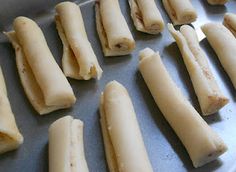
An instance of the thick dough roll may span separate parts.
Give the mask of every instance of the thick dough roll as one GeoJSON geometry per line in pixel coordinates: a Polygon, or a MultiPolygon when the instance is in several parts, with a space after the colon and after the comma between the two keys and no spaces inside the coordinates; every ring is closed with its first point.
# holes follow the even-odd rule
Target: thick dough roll
{"type": "Polygon", "coordinates": [[[16,149],[23,143],[23,137],[19,131],[16,124],[15,120],[14,115],[11,109],[10,103],[7,96],[7,91],[5,83],[4,78],[1,67],[0,68],[0,154],[9,151],[16,149]]]}
{"type": "Polygon", "coordinates": [[[212,5],[222,5],[228,2],[228,0],[207,0],[208,3],[212,5]]]}
{"type": "Polygon", "coordinates": [[[13,25],[14,31],[6,33],[6,34],[12,43],[16,53],[16,61],[19,75],[25,92],[28,98],[35,109],[39,114],[45,114],[58,109],[66,108],[70,107],[75,103],[76,99],[74,95],[73,91],[69,83],[53,57],[48,47],[45,39],[43,34],[41,30],[35,22],[28,18],[24,17],[17,17],[14,21],[13,25]]]}
{"type": "Polygon", "coordinates": [[[122,15],[118,0],[101,0],[97,1],[95,6],[96,16],[96,22],[97,30],[102,46],[103,51],[105,56],[117,56],[130,54],[134,49],[135,47],[135,42],[127,24],[123,15],[122,15]]]}
{"type": "Polygon", "coordinates": [[[231,13],[227,13],[224,15],[224,19],[223,24],[230,30],[232,34],[236,37],[236,14],[231,13]]]}
{"type": "Polygon", "coordinates": [[[157,34],[164,30],[164,22],[162,17],[156,5],[154,0],[147,0],[149,1],[141,0],[129,0],[129,4],[131,9],[131,16],[133,20],[135,26],[137,30],[151,34],[157,34]]]}
{"type": "Polygon", "coordinates": [[[126,89],[119,83],[114,80],[106,85],[104,92],[101,96],[100,107],[101,123],[103,136],[105,147],[106,156],[110,172],[115,172],[119,171],[126,172],[151,172],[153,171],[148,157],[142,137],[134,109],[130,98],[126,89]]]}
{"type": "Polygon", "coordinates": [[[83,132],[83,122],[77,119],[74,119],[70,116],[66,116],[57,120],[53,123],[51,125],[49,129],[49,172],[89,172],[87,165],[87,164],[84,153],[83,132]]]}
{"type": "Polygon", "coordinates": [[[164,7],[172,21],[174,25],[178,25],[187,24],[194,22],[197,18],[197,13],[193,6],[192,5],[191,0],[162,0],[163,2],[164,7]]]}
{"type": "Polygon", "coordinates": [[[205,52],[201,48],[195,31],[192,27],[188,25],[184,25],[180,27],[180,32],[174,29],[173,25],[168,24],[168,28],[173,37],[176,41],[181,53],[189,74],[194,87],[195,92],[197,96],[203,115],[209,115],[215,113],[229,102],[228,98],[225,97],[222,93],[210,69],[206,56],[205,52]]]}
{"type": "Polygon", "coordinates": [[[189,102],[182,94],[179,88],[175,84],[169,75],[167,71],[162,62],[158,52],[155,52],[148,48],[146,48],[140,52],[140,56],[139,69],[154,99],[156,103],[166,119],[173,129],[185,147],[193,163],[194,167],[199,167],[215,159],[222,154],[227,150],[227,148],[223,141],[208,125],[202,118],[189,102]]]}
{"type": "Polygon", "coordinates": [[[212,47],[215,51],[222,65],[229,76],[234,86],[235,89],[236,87],[236,55],[236,40],[234,36],[223,24],[217,23],[210,23],[203,25],[201,28],[207,39],[212,47]]]}
{"type": "Polygon", "coordinates": [[[59,35],[63,43],[63,53],[62,62],[63,70],[66,76],[76,79],[82,79],[87,80],[93,78],[101,79],[100,78],[102,74],[102,70],[98,63],[97,58],[87,37],[82,16],[80,9],[78,5],[72,2],[61,2],[56,7],[56,11],[57,13],[55,17],[57,28],[59,35]]]}

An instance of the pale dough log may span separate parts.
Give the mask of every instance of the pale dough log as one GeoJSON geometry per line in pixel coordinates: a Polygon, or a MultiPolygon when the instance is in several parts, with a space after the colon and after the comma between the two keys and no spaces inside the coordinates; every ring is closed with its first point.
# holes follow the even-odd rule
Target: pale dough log
{"type": "Polygon", "coordinates": [[[26,59],[23,51],[21,46],[19,44],[14,31],[12,31],[10,32],[5,33],[8,37],[12,44],[15,50],[16,56],[16,62],[17,68],[20,78],[22,85],[27,96],[32,105],[39,114],[46,114],[58,109],[65,108],[68,106],[47,106],[45,103],[43,94],[38,84],[28,63],[26,59]]]}
{"type": "Polygon", "coordinates": [[[71,105],[75,103],[75,99],[72,88],[61,70],[57,64],[50,51],[47,45],[47,43],[41,30],[35,22],[28,18],[24,17],[17,17],[14,21],[13,25],[19,44],[22,48],[28,63],[31,68],[37,82],[43,93],[45,102],[47,106],[56,105],[61,105],[59,104],[67,105],[71,105]]]}
{"type": "Polygon", "coordinates": [[[87,80],[93,78],[101,79],[100,78],[102,74],[102,70],[98,63],[97,58],[87,37],[82,16],[80,9],[78,5],[72,2],[61,2],[56,7],[56,11],[57,13],[55,18],[58,32],[61,39],[63,43],[63,57],[62,62],[63,70],[66,76],[76,79],[82,79],[87,80]]]}
{"type": "Polygon", "coordinates": [[[167,71],[162,62],[158,52],[155,52],[148,48],[146,48],[140,52],[140,58],[139,69],[154,99],[156,103],[166,119],[173,129],[185,147],[193,163],[194,167],[199,167],[215,159],[222,154],[227,150],[227,148],[223,141],[208,125],[202,118],[189,102],[182,94],[179,88],[175,84],[169,75],[167,71]]]}
{"type": "Polygon", "coordinates": [[[178,25],[187,24],[194,22],[197,18],[197,13],[192,4],[190,0],[163,0],[163,3],[164,7],[172,21],[174,25],[178,25]]]}
{"type": "Polygon", "coordinates": [[[232,13],[227,13],[224,15],[224,19],[223,23],[232,33],[236,38],[236,14],[232,13]]]}
{"type": "Polygon", "coordinates": [[[114,80],[106,85],[104,92],[101,96],[100,109],[102,131],[103,133],[105,148],[107,160],[110,172],[115,172],[119,171],[128,172],[151,172],[153,171],[148,157],[142,137],[140,129],[137,121],[135,112],[130,98],[126,89],[119,83],[114,80]]]}
{"type": "Polygon", "coordinates": [[[137,30],[151,34],[157,34],[164,30],[164,22],[162,17],[156,5],[154,0],[150,0],[146,1],[142,0],[129,0],[129,4],[131,9],[131,16],[133,20],[135,26],[137,30]]]}
{"type": "Polygon", "coordinates": [[[229,76],[234,86],[235,89],[236,87],[236,55],[236,40],[234,36],[223,24],[217,23],[210,23],[203,25],[201,28],[207,39],[212,47],[215,51],[222,65],[229,76]]]}
{"type": "Polygon", "coordinates": [[[208,3],[212,5],[222,5],[228,2],[228,0],[207,0],[208,3]]]}
{"type": "Polygon", "coordinates": [[[88,172],[87,162],[86,161],[84,152],[83,133],[83,122],[77,119],[74,119],[70,116],[66,116],[57,120],[53,123],[51,125],[49,129],[49,172],[88,172]]]}
{"type": "Polygon", "coordinates": [[[23,143],[23,137],[19,131],[16,124],[13,112],[12,112],[9,100],[8,100],[6,87],[2,71],[1,66],[0,69],[0,154],[9,151],[16,149],[23,143]]]}
{"type": "Polygon", "coordinates": [[[185,25],[181,26],[180,32],[175,30],[172,24],[168,24],[168,28],[173,37],[176,41],[182,55],[185,64],[189,74],[195,90],[203,115],[208,115],[212,114],[216,112],[228,103],[229,101],[222,93],[210,69],[206,56],[205,52],[201,48],[195,30],[191,26],[185,25]]]}
{"type": "Polygon", "coordinates": [[[103,51],[105,56],[112,56],[125,55],[129,54],[134,50],[135,46],[135,42],[127,24],[123,15],[122,15],[118,0],[101,0],[96,2],[95,6],[96,18],[96,23],[97,31],[99,36],[103,51]]]}
{"type": "MultiPolygon", "coordinates": [[[[55,110],[69,107],[73,104],[74,104],[76,98],[74,96],[73,92],[71,88],[66,88],[68,93],[67,98],[68,96],[68,101],[66,102],[61,102],[56,105],[48,105],[46,104],[44,95],[37,81],[32,69],[27,60],[24,52],[22,47],[19,42],[16,35],[15,31],[13,31],[5,33],[8,37],[12,44],[16,52],[16,63],[21,82],[25,92],[30,102],[35,109],[39,114],[46,114],[55,110]]],[[[55,95],[53,99],[61,98],[55,95]]],[[[43,68],[45,71],[45,66],[43,68]]],[[[52,83],[52,87],[54,86],[52,83]]]]}

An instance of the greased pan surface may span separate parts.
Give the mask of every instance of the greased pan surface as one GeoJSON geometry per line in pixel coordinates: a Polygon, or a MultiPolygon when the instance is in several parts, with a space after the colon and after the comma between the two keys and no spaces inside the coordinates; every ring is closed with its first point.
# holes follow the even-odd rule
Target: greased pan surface
{"type": "MultiPolygon", "coordinates": [[[[100,93],[104,88],[106,83],[112,80],[116,80],[123,84],[128,90],[133,102],[144,140],[154,171],[172,171],[176,172],[189,171],[197,171],[201,172],[216,171],[223,172],[228,171],[233,168],[236,158],[236,114],[236,93],[231,82],[222,67],[216,55],[206,39],[201,40],[201,45],[206,52],[209,58],[211,68],[220,87],[226,96],[230,98],[230,103],[223,108],[219,113],[204,118],[223,139],[228,146],[228,151],[217,160],[198,169],[194,169],[191,161],[185,149],[157,107],[148,89],[137,68],[138,64],[138,51],[146,47],[149,47],[160,52],[163,61],[168,71],[175,82],[181,89],[184,95],[187,96],[195,108],[200,112],[199,105],[189,76],[177,46],[166,28],[162,34],[156,36],[146,34],[136,31],[130,16],[130,9],[126,0],[119,0],[121,8],[136,41],[136,49],[131,55],[120,57],[107,58],[103,56],[102,50],[95,26],[94,2],[89,2],[84,4],[85,0],[76,2],[82,4],[81,9],[85,24],[88,36],[100,64],[104,72],[100,81],[93,80],[87,81],[80,81],[69,79],[77,98],[76,104],[70,109],[56,111],[42,117],[36,113],[29,102],[24,92],[20,82],[15,63],[15,53],[11,45],[2,33],[0,35],[0,61],[6,81],[9,97],[16,120],[18,126],[24,137],[24,143],[18,150],[0,155],[0,171],[9,172],[44,172],[48,171],[48,129],[50,124],[57,119],[66,115],[71,115],[84,121],[85,126],[84,131],[84,136],[85,152],[88,165],[91,172],[103,172],[108,171],[106,163],[100,126],[98,109],[100,93]]],[[[39,24],[43,31],[50,48],[59,65],[61,65],[62,49],[62,44],[57,33],[54,21],[54,6],[61,0],[43,0],[39,1],[35,0],[2,0],[0,7],[0,32],[11,29],[13,19],[20,15],[28,16],[33,19],[39,24]]],[[[198,29],[203,24],[210,21],[222,22],[224,13],[234,11],[236,2],[232,0],[225,6],[209,6],[205,0],[192,0],[193,4],[196,8],[199,16],[198,21],[192,24],[198,29]]],[[[161,0],[156,1],[166,24],[170,21],[163,8],[161,0]]]]}

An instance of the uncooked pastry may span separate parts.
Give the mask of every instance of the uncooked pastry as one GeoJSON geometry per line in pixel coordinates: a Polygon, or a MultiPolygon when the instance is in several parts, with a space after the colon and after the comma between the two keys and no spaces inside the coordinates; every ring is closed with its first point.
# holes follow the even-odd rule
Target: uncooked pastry
{"type": "Polygon", "coordinates": [[[122,15],[118,0],[98,0],[100,1],[96,1],[95,7],[96,17],[96,24],[98,35],[99,36],[103,51],[105,56],[118,56],[130,54],[134,49],[135,47],[135,42],[127,24],[123,15],[122,15]]]}
{"type": "Polygon", "coordinates": [[[58,32],[61,39],[63,43],[63,52],[62,63],[63,71],[67,77],[70,77],[76,79],[81,79],[88,80],[94,78],[100,79],[102,74],[102,70],[97,60],[96,56],[90,43],[87,36],[82,16],[80,9],[78,5],[72,2],[61,2],[55,7],[57,13],[55,17],[58,32]]]}
{"type": "Polygon", "coordinates": [[[209,115],[215,113],[229,102],[228,98],[225,97],[221,91],[211,71],[207,60],[206,55],[200,46],[195,30],[189,25],[185,25],[181,26],[180,31],[175,30],[172,24],[168,24],[168,28],[173,37],[176,41],[181,53],[186,67],[190,76],[195,92],[197,96],[203,115],[209,115]]]}
{"type": "Polygon", "coordinates": [[[131,11],[131,16],[133,20],[135,26],[137,30],[151,34],[157,34],[164,30],[164,22],[162,17],[156,5],[154,0],[129,0],[129,3],[131,11]]]}
{"type": "Polygon", "coordinates": [[[140,52],[140,56],[139,69],[153,97],[155,101],[165,118],[173,129],[185,147],[193,163],[194,167],[198,167],[202,166],[207,163],[214,160],[219,156],[225,152],[227,148],[223,141],[208,125],[190,103],[183,95],[180,90],[175,84],[169,75],[167,71],[162,62],[158,52],[154,52],[152,49],[146,48],[140,52]]]}
{"type": "Polygon", "coordinates": [[[83,122],[78,119],[74,119],[70,116],[66,116],[59,119],[52,123],[49,129],[49,172],[89,172],[86,161],[84,152],[83,133],[83,122]]]}
{"type": "Polygon", "coordinates": [[[1,67],[0,68],[0,154],[9,151],[16,149],[23,143],[23,137],[19,131],[16,124],[13,112],[12,112],[10,103],[7,96],[7,91],[4,78],[1,67]]]}
{"type": "Polygon", "coordinates": [[[35,22],[28,18],[24,17],[17,17],[14,21],[13,25],[14,31],[9,32],[5,33],[8,37],[12,44],[15,49],[16,55],[16,62],[19,75],[25,92],[28,98],[32,105],[39,114],[45,114],[58,109],[66,108],[70,107],[75,103],[76,99],[74,95],[73,91],[69,83],[53,57],[48,47],[45,39],[43,34],[41,30],[35,22]]]}
{"type": "Polygon", "coordinates": [[[131,100],[126,89],[119,83],[115,81],[112,81],[106,85],[104,92],[101,96],[100,107],[100,111],[102,131],[105,147],[106,156],[110,172],[116,172],[120,171],[125,172],[151,172],[153,171],[147,154],[135,113],[131,100]]]}

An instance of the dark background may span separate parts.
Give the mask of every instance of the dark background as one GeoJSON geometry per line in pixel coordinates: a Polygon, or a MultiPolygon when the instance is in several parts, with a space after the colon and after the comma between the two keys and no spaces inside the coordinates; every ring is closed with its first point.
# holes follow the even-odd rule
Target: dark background
{"type": "MultiPolygon", "coordinates": [[[[201,168],[194,169],[190,159],[182,144],[164,118],[156,105],[137,68],[138,62],[138,51],[146,47],[150,47],[156,50],[160,51],[163,61],[175,83],[180,87],[183,93],[191,102],[196,109],[200,112],[198,102],[191,82],[187,71],[177,46],[166,29],[163,33],[155,36],[142,33],[135,30],[133,23],[130,17],[130,11],[127,0],[120,0],[122,11],[128,23],[136,42],[136,49],[131,55],[120,57],[115,57],[109,58],[103,57],[99,40],[95,27],[94,2],[82,6],[81,8],[89,38],[103,70],[103,76],[100,81],[93,80],[87,81],[80,81],[69,79],[77,98],[77,102],[72,108],[64,110],[60,110],[44,116],[39,116],[34,110],[26,97],[20,82],[16,68],[14,50],[4,35],[0,32],[0,62],[5,76],[8,93],[17,124],[24,137],[24,143],[18,150],[0,155],[0,172],[44,172],[48,171],[48,128],[51,123],[57,119],[65,115],[71,115],[84,121],[85,126],[84,131],[84,136],[85,152],[88,165],[91,172],[105,172],[107,170],[99,121],[98,107],[100,94],[106,83],[112,80],[116,80],[123,84],[128,90],[134,105],[144,140],[154,171],[173,171],[177,172],[188,171],[215,171],[224,172],[230,170],[235,163],[236,157],[236,141],[235,137],[236,129],[236,120],[235,91],[231,82],[222,67],[216,55],[205,38],[201,41],[201,45],[207,54],[214,74],[220,87],[226,96],[230,98],[230,103],[223,108],[219,113],[204,118],[208,123],[223,139],[228,146],[229,150],[217,160],[210,163],[201,168]]],[[[6,31],[11,29],[11,24],[14,18],[20,15],[28,16],[36,21],[41,27],[44,33],[50,48],[59,65],[61,65],[62,45],[56,30],[53,19],[54,13],[54,6],[61,0],[0,0],[0,31],[6,31]]],[[[215,21],[222,22],[223,16],[225,12],[233,12],[235,9],[236,2],[232,0],[225,6],[209,6],[205,0],[191,0],[198,11],[199,16],[197,22],[193,23],[197,30],[203,24],[209,21],[215,21]]],[[[158,6],[166,23],[171,22],[164,10],[160,0],[156,0],[158,6]]],[[[81,3],[85,1],[79,1],[76,3],[81,3]]]]}

